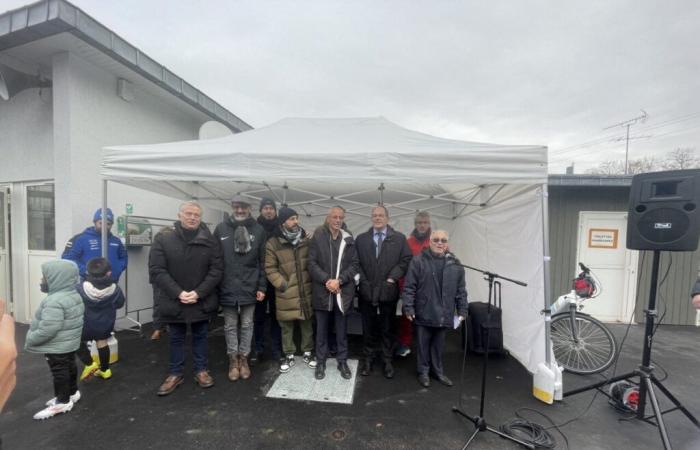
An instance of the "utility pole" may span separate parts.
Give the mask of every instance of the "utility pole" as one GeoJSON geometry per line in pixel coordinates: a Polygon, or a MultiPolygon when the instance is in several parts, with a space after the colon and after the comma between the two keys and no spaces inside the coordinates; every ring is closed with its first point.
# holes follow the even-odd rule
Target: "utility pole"
{"type": "Polygon", "coordinates": [[[629,158],[629,149],[630,131],[630,127],[638,123],[644,123],[648,117],[648,114],[642,109],[642,115],[636,117],[616,124],[610,126],[603,129],[605,130],[617,127],[626,127],[626,142],[625,155],[624,174],[628,176],[629,170],[629,166],[628,162],[629,158]]]}

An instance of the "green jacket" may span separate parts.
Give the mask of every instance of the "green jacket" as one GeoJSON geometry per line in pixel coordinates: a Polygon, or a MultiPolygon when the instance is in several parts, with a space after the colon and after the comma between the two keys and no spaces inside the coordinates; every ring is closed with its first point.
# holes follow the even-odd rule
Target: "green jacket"
{"type": "Polygon", "coordinates": [[[73,261],[63,260],[55,260],[41,264],[42,273],[48,284],[48,295],[39,305],[26,337],[25,348],[28,352],[47,354],[62,354],[76,351],[80,344],[83,323],[84,307],[82,299],[76,290],[76,286],[79,281],[78,267],[73,261]]]}
{"type": "Polygon", "coordinates": [[[302,229],[302,239],[296,247],[292,246],[278,231],[268,240],[266,246],[265,269],[268,280],[275,287],[276,318],[280,321],[303,320],[312,318],[313,310],[311,306],[311,279],[307,267],[309,248],[309,240],[305,233],[302,229]]]}

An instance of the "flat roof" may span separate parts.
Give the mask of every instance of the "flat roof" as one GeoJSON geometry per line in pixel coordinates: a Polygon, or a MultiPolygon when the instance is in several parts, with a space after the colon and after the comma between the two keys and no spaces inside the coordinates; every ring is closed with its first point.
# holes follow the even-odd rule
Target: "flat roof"
{"type": "Polygon", "coordinates": [[[548,175],[548,184],[551,186],[587,186],[591,187],[595,186],[606,187],[628,187],[631,185],[632,175],[603,175],[583,174],[579,175],[553,174],[548,175]]]}
{"type": "Polygon", "coordinates": [[[251,126],[208,96],[187,82],[75,6],[64,0],[45,0],[0,14],[0,51],[9,49],[61,33],[68,32],[89,44],[198,110],[215,120],[219,121],[236,132],[252,129],[251,126]]]}

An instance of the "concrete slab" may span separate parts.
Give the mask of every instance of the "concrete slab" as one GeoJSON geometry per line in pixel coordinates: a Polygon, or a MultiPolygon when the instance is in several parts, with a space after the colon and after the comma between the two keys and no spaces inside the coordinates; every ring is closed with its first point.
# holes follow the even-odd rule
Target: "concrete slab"
{"type": "Polygon", "coordinates": [[[326,363],[326,377],[322,380],[316,380],[314,376],[314,370],[306,366],[300,357],[295,357],[296,362],[289,372],[279,375],[265,397],[272,398],[348,404],[352,404],[356,382],[358,362],[357,360],[347,360],[352,373],[351,379],[347,380],[341,377],[340,373],[337,369],[336,359],[328,359],[326,363]]]}

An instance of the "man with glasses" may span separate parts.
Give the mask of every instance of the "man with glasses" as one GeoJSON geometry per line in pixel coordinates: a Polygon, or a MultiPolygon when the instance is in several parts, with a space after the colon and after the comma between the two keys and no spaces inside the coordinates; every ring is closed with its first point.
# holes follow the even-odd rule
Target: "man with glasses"
{"type": "Polygon", "coordinates": [[[388,225],[389,215],[386,207],[379,205],[371,209],[372,227],[366,232],[359,235],[356,240],[356,244],[360,267],[359,299],[362,318],[364,347],[364,357],[361,373],[363,377],[371,374],[373,360],[377,354],[381,354],[384,375],[388,380],[394,377],[392,359],[396,342],[396,309],[399,296],[398,282],[404,275],[412,257],[404,235],[388,225]]]}
{"type": "Polygon", "coordinates": [[[229,362],[228,376],[230,380],[247,379],[252,375],[248,361],[251,349],[254,315],[256,303],[264,301],[267,284],[264,266],[266,235],[264,230],[251,215],[251,206],[249,201],[241,195],[237,195],[231,200],[232,214],[227,220],[218,225],[214,233],[222,248],[224,263],[224,273],[219,289],[219,298],[224,314],[224,326],[229,362]]]}
{"type": "Polygon", "coordinates": [[[419,384],[426,388],[430,386],[430,374],[445,386],[453,386],[452,381],[444,375],[442,360],[445,336],[448,329],[454,327],[455,316],[460,323],[467,317],[467,294],[465,286],[465,273],[458,260],[447,251],[449,238],[448,233],[443,230],[435,230],[431,235],[429,248],[413,258],[409,266],[402,296],[404,313],[407,318],[413,322],[416,331],[417,347],[417,368],[419,384]]]}
{"type": "Polygon", "coordinates": [[[112,277],[115,283],[119,281],[120,276],[126,269],[128,261],[127,253],[126,249],[120,239],[110,232],[114,222],[114,217],[111,209],[106,208],[106,220],[103,220],[102,213],[102,208],[96,210],[93,216],[93,226],[87,228],[82,232],[72,237],[67,243],[61,257],[63,259],[74,261],[78,266],[81,280],[84,280],[86,276],[86,264],[90,259],[102,256],[102,244],[101,240],[102,226],[106,226],[107,230],[107,247],[108,245],[107,257],[112,268],[112,277]]]}

